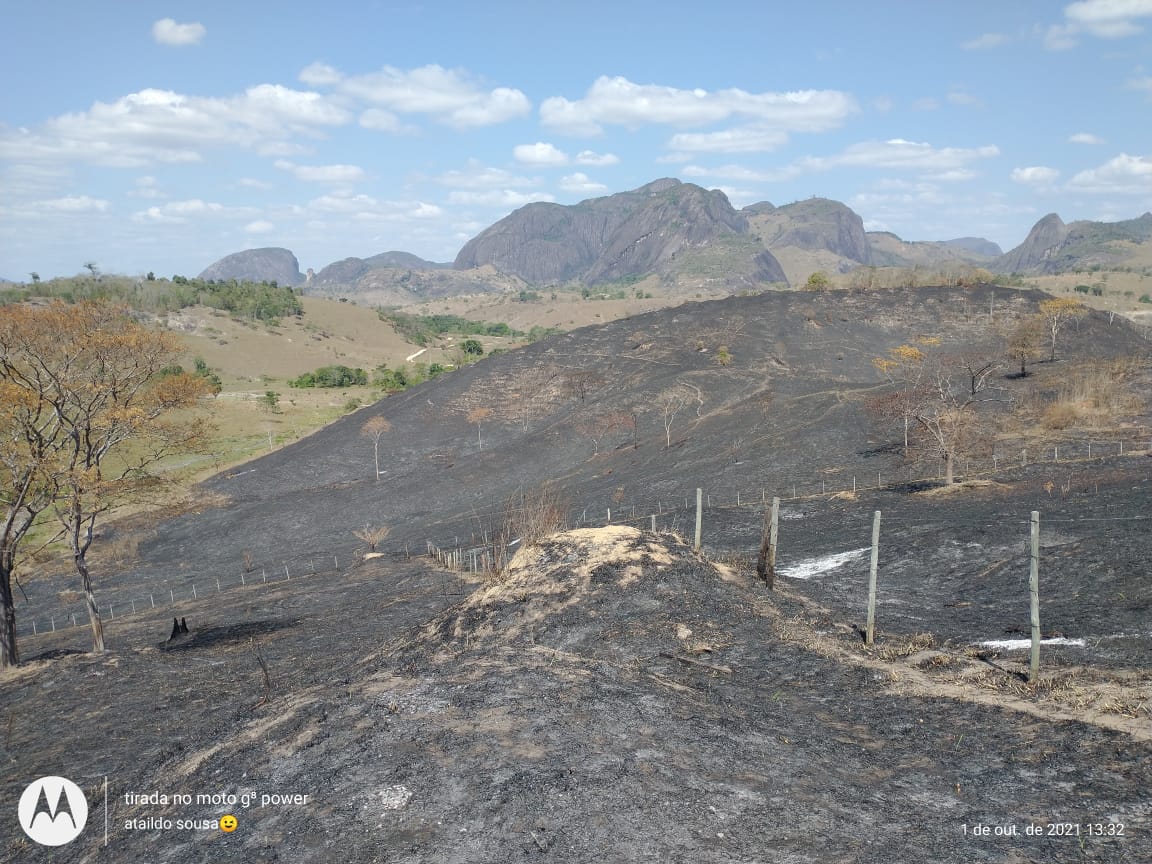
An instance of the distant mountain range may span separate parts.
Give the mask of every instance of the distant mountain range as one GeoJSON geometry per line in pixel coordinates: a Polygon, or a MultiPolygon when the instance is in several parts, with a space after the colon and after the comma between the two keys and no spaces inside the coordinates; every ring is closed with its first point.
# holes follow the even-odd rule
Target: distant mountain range
{"type": "Polygon", "coordinates": [[[993,269],[998,272],[1041,273],[1046,274],[1093,268],[1110,269],[1124,265],[1132,257],[1133,247],[1148,244],[1152,237],[1152,213],[1146,212],[1139,218],[1111,223],[1087,221],[1077,221],[1066,225],[1056,213],[1049,214],[1036,223],[1024,242],[997,260],[993,269]]]}
{"type": "Polygon", "coordinates": [[[844,273],[860,267],[944,268],[974,265],[1002,273],[1042,274],[1092,267],[1117,267],[1132,258],[1132,248],[1152,241],[1152,214],[1117,223],[1077,222],[1066,225],[1055,213],[1042,218],[1021,245],[1005,254],[996,243],[975,236],[942,241],[906,241],[889,232],[866,232],[861,217],[843,203],[819,197],[778,207],[763,201],[736,211],[722,192],[663,178],[634,190],[567,205],[534,202],[509,214],[466,243],[452,264],[431,262],[405,252],[391,251],[364,258],[351,257],[303,274],[292,251],[279,248],[250,249],[220,259],[199,275],[207,279],[262,279],[303,286],[308,293],[369,296],[373,302],[401,303],[417,299],[561,284],[604,286],[658,277],[664,290],[734,292],[751,288],[802,283],[815,270],[844,273]]]}

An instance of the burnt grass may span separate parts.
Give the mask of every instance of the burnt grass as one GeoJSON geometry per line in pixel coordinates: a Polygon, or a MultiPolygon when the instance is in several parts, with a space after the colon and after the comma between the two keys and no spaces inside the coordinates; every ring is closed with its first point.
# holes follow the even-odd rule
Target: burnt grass
{"type": "MultiPolygon", "coordinates": [[[[790,862],[1140,862],[1152,860],[1152,745],[1148,507],[1147,413],[1120,417],[1102,438],[1130,443],[1124,456],[1012,466],[982,475],[992,483],[941,494],[926,480],[936,465],[908,463],[861,407],[880,387],[870,359],[920,334],[937,334],[948,345],[981,343],[990,302],[1002,322],[1032,309],[1043,295],[984,287],[865,293],[773,294],[698,303],[568,334],[480,363],[367,408],[295,444],[206,482],[204,504],[141,530],[138,559],[96,571],[100,601],[139,609],[106,622],[110,652],[91,656],[84,628],[21,636],[23,667],[0,676],[0,861],[306,861],[391,862],[619,861],[790,862]],[[565,496],[572,525],[625,521],[644,530],[657,515],[658,535],[617,525],[527,544],[504,577],[447,572],[422,555],[426,544],[471,546],[501,531],[509,504],[545,481],[565,496]],[[30,780],[53,773],[81,783],[91,803],[90,825],[77,841],[55,850],[31,845],[15,820],[16,801],[30,780]],[[1026,653],[979,643],[1028,636],[1028,520],[1041,510],[1041,618],[1044,634],[1085,643],[1044,646],[1040,684],[1025,682],[1026,653]],[[868,553],[822,569],[819,559],[868,547],[874,510],[882,514],[877,645],[862,645],[868,553]],[[765,506],[774,494],[783,498],[777,590],[768,592],[753,573],[765,506]],[[124,792],[257,795],[254,805],[126,803],[124,792]],[[124,829],[125,819],[210,819],[236,812],[239,830],[124,829]],[[377,412],[389,418],[379,483],[360,426],[377,412]],[[382,557],[368,560],[351,531],[367,523],[393,526],[382,557]],[[702,555],[688,547],[695,487],[708,491],[702,555]],[[289,562],[294,578],[236,584],[246,551],[265,575],[289,562]],[[634,410],[638,427],[588,435],[589,420],[634,410]],[[660,398],[674,386],[688,393],[666,442],[660,398]],[[259,794],[307,794],[306,802],[259,805],[259,794]],[[173,615],[187,618],[190,634],[166,644],[173,615]],[[492,410],[479,431],[465,419],[476,406],[492,410]],[[730,366],[715,362],[720,344],[730,349],[730,366]]],[[[1095,313],[1061,336],[1060,360],[996,385],[1012,396],[1054,388],[1073,365],[1148,355],[1148,345],[1120,320],[1095,313]]],[[[65,613],[63,575],[29,581],[20,621],[65,613]]]]}

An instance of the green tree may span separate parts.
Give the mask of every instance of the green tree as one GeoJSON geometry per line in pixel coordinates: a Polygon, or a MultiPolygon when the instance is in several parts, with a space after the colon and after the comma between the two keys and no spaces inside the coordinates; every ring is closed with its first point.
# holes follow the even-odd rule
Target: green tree
{"type": "Polygon", "coordinates": [[[484,350],[480,342],[475,339],[466,339],[461,344],[461,349],[465,355],[480,357],[484,354],[484,350]]]}

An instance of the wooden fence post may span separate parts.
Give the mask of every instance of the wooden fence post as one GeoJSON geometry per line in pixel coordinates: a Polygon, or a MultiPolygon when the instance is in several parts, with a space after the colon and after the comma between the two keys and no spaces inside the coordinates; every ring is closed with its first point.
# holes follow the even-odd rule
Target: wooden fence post
{"type": "Polygon", "coordinates": [[[771,509],[768,515],[757,564],[757,573],[769,590],[774,590],[774,585],[778,534],[779,509],[780,499],[773,496],[771,509]]]}
{"type": "Polygon", "coordinates": [[[866,644],[871,646],[874,642],[876,593],[877,583],[878,555],[879,538],[881,517],[881,511],[877,510],[874,514],[870,570],[869,577],[866,634],[866,644]]]}
{"type": "Polygon", "coordinates": [[[702,522],[703,494],[701,488],[696,488],[696,515],[694,545],[694,550],[699,553],[702,546],[702,522]]]}
{"type": "Polygon", "coordinates": [[[1031,511],[1031,545],[1029,586],[1030,590],[1031,622],[1031,648],[1029,682],[1034,684],[1038,680],[1041,638],[1039,612],[1039,511],[1031,511]]]}

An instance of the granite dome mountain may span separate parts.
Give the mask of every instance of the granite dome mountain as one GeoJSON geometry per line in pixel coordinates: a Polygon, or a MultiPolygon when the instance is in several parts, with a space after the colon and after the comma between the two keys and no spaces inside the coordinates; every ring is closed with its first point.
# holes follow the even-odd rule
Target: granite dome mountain
{"type": "Polygon", "coordinates": [[[431,262],[401,250],[342,259],[305,276],[289,249],[265,248],[233,253],[202,271],[200,278],[270,280],[303,287],[307,293],[338,295],[370,294],[374,302],[402,303],[457,295],[490,293],[548,285],[604,286],[658,277],[663,292],[727,294],[802,284],[812,272],[847,273],[861,267],[933,268],[982,267],[995,272],[1037,275],[1140,263],[1152,242],[1152,214],[1116,223],[1081,221],[1065,224],[1056,213],[1041,218],[1022,244],[1005,254],[998,245],[976,235],[940,241],[907,241],[890,232],[865,230],[863,218],[844,203],[816,197],[780,206],[762,201],[737,210],[722,192],[664,177],[631,191],[590,199],[571,205],[537,202],[516,209],[466,242],[452,263],[431,262]]]}

